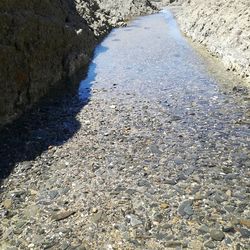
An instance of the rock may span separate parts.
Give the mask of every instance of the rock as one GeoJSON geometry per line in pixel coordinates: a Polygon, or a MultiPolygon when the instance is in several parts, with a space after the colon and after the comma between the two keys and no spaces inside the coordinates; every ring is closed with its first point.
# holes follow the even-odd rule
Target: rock
{"type": "Polygon", "coordinates": [[[229,232],[234,233],[235,231],[234,226],[230,224],[229,224],[225,226],[223,226],[222,230],[224,231],[222,232],[227,232],[228,233],[229,232]]]}
{"type": "Polygon", "coordinates": [[[142,186],[150,187],[151,186],[149,182],[149,181],[142,179],[144,180],[139,180],[137,184],[138,184],[139,187],[144,187],[142,186]]]}
{"type": "Polygon", "coordinates": [[[205,225],[201,225],[199,229],[198,229],[200,233],[205,234],[210,232],[210,231],[209,227],[205,225]]]}
{"type": "Polygon", "coordinates": [[[95,213],[92,217],[92,221],[97,224],[99,223],[102,218],[103,214],[103,211],[99,211],[95,213]]]}
{"type": "Polygon", "coordinates": [[[187,200],[183,201],[179,206],[178,209],[178,213],[182,216],[189,216],[193,215],[194,211],[193,210],[193,206],[192,208],[193,201],[191,200],[187,200]]]}
{"type": "Polygon", "coordinates": [[[27,221],[22,220],[18,220],[15,225],[17,228],[21,228],[28,223],[27,222],[27,221]]]}
{"type": "Polygon", "coordinates": [[[228,197],[232,197],[232,191],[231,190],[227,190],[226,193],[226,194],[228,197]]]}
{"type": "Polygon", "coordinates": [[[24,210],[24,215],[28,218],[34,218],[39,214],[40,210],[38,206],[34,205],[31,205],[24,210]]]}
{"type": "Polygon", "coordinates": [[[171,248],[175,248],[180,246],[183,244],[179,241],[167,241],[165,244],[166,247],[171,248]]]}
{"type": "Polygon", "coordinates": [[[210,233],[210,237],[215,241],[221,241],[225,238],[225,234],[223,232],[219,230],[211,230],[210,233]]]}
{"type": "Polygon", "coordinates": [[[250,229],[250,220],[245,219],[241,219],[240,222],[241,225],[245,226],[250,229]]]}
{"type": "Polygon", "coordinates": [[[242,237],[243,238],[248,238],[249,240],[250,236],[250,230],[244,228],[240,228],[240,230],[239,230],[242,237]]]}
{"type": "Polygon", "coordinates": [[[50,199],[55,199],[59,194],[59,192],[57,190],[53,190],[49,192],[49,195],[50,199]]]}
{"type": "Polygon", "coordinates": [[[169,204],[165,203],[162,203],[160,206],[161,209],[165,209],[169,208],[169,204]]]}
{"type": "Polygon", "coordinates": [[[98,211],[98,209],[94,207],[93,209],[92,207],[92,213],[97,213],[98,211]]]}
{"type": "Polygon", "coordinates": [[[163,183],[171,185],[176,185],[177,183],[178,182],[174,179],[167,179],[163,181],[165,182],[163,183]]]}
{"type": "Polygon", "coordinates": [[[62,211],[58,213],[53,215],[52,218],[52,220],[58,221],[66,219],[72,215],[73,215],[77,212],[76,211],[72,211],[68,210],[70,211],[62,211]]]}
{"type": "Polygon", "coordinates": [[[216,248],[216,246],[214,242],[212,241],[208,241],[204,243],[204,246],[208,248],[212,249],[216,248]]]}
{"type": "Polygon", "coordinates": [[[12,206],[12,200],[11,199],[7,199],[2,202],[4,208],[6,209],[10,209],[12,206]]]}
{"type": "Polygon", "coordinates": [[[142,222],[138,217],[138,216],[131,214],[129,215],[127,215],[127,217],[130,221],[131,226],[134,227],[142,224],[142,222]]]}

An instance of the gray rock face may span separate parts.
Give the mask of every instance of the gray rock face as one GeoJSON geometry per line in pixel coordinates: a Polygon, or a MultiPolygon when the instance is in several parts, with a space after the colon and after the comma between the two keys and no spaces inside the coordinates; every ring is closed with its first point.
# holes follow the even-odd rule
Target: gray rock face
{"type": "Polygon", "coordinates": [[[154,5],[153,6],[149,0],[136,0],[138,1],[132,0],[115,0],[117,1],[111,0],[96,0],[98,1],[101,8],[105,10],[111,16],[110,20],[112,24],[122,24],[121,20],[122,21],[126,20],[131,19],[131,17],[137,16],[145,14],[152,13],[157,9],[154,5]]]}
{"type": "Polygon", "coordinates": [[[89,0],[79,0],[75,1],[65,0],[46,1],[28,0],[21,1],[13,0],[12,1],[2,0],[0,3],[0,90],[1,94],[0,99],[0,126],[5,124],[11,121],[53,89],[58,87],[63,88],[70,82],[74,81],[76,73],[84,71],[90,60],[93,51],[100,37],[103,37],[110,30],[111,25],[122,24],[125,17],[127,17],[153,11],[153,8],[148,1],[116,1],[114,5],[111,1],[102,1],[101,9],[97,1],[89,0]],[[119,18],[112,18],[117,15],[119,18]],[[112,11],[107,10],[111,7],[112,11]]]}
{"type": "Polygon", "coordinates": [[[250,24],[250,2],[246,0],[233,1],[217,0],[204,1],[200,0],[194,0],[190,1],[184,1],[183,8],[177,11],[177,16],[180,26],[184,33],[195,41],[196,41],[206,46],[212,53],[221,58],[227,69],[230,70],[235,71],[249,82],[250,82],[250,51],[249,46],[250,24]]]}
{"type": "Polygon", "coordinates": [[[8,122],[19,115],[22,111],[37,101],[51,89],[72,76],[81,68],[89,62],[92,51],[97,42],[96,38],[84,19],[80,17],[76,9],[76,5],[66,0],[61,1],[57,0],[52,2],[48,1],[33,1],[29,0],[21,1],[11,1],[3,0],[0,4],[0,88],[1,95],[0,100],[0,125],[8,122]]]}

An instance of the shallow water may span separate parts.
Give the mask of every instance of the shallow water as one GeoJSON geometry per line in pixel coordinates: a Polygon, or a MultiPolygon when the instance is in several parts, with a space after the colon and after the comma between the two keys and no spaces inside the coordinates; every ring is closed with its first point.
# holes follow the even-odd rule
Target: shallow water
{"type": "Polygon", "coordinates": [[[106,89],[100,97],[104,99],[117,98],[122,95],[121,102],[131,104],[131,97],[159,104],[166,110],[166,117],[158,117],[164,122],[171,122],[174,116],[179,122],[175,125],[177,130],[198,138],[202,138],[203,146],[214,147],[212,151],[216,150],[216,145],[223,141],[225,147],[234,150],[235,145],[239,146],[236,151],[241,151],[242,154],[233,153],[227,156],[225,151],[223,157],[231,162],[232,158],[247,158],[249,131],[249,99],[245,89],[237,88],[235,93],[226,87],[236,84],[234,76],[230,73],[225,72],[221,65],[213,64],[201,56],[188,42],[182,35],[174,18],[170,11],[165,10],[158,14],[139,18],[125,28],[115,29],[96,50],[94,59],[90,67],[87,79],[82,82],[79,91],[79,96],[84,99],[87,91],[91,91],[91,87],[96,90],[106,89]]]}

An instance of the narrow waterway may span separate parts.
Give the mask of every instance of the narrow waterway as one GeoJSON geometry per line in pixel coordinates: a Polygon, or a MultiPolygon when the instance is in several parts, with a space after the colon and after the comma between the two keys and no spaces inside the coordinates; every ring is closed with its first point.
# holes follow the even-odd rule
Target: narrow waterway
{"type": "MultiPolygon", "coordinates": [[[[115,29],[97,48],[86,79],[82,81],[74,105],[64,106],[65,111],[51,126],[50,130],[35,129],[34,134],[41,136],[45,132],[52,134],[53,144],[33,160],[20,161],[4,184],[2,198],[0,240],[0,249],[91,249],[95,250],[130,249],[150,250],[165,249],[249,249],[250,225],[249,200],[250,196],[249,175],[249,91],[242,85],[238,85],[238,80],[213,59],[208,60],[183,37],[171,13],[165,10],[158,14],[139,18],[131,22],[127,27],[115,29]],[[77,128],[59,143],[54,143],[54,138],[72,127],[70,121],[72,113],[76,114],[77,128]],[[65,128],[61,129],[62,120],[65,128]]],[[[52,116],[54,110],[49,110],[52,116]]],[[[29,141],[24,145],[29,146],[29,141]]]]}

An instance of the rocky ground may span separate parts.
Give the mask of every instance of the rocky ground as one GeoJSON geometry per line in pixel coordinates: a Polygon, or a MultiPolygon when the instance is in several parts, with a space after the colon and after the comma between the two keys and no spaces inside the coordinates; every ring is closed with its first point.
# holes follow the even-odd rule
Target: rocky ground
{"type": "MultiPolygon", "coordinates": [[[[161,32],[166,25],[164,17],[155,17],[144,23],[136,23],[120,32],[111,34],[109,41],[114,47],[112,55],[112,48],[106,49],[107,53],[102,53],[107,44],[100,46],[103,57],[103,67],[96,76],[89,76],[92,82],[92,95],[89,101],[81,101],[77,97],[59,100],[41,107],[26,120],[1,134],[1,142],[5,150],[0,156],[1,162],[15,168],[9,178],[2,183],[1,192],[1,206],[0,249],[8,250],[27,249],[97,250],[128,249],[154,250],[169,249],[249,249],[250,225],[249,196],[250,192],[249,179],[248,135],[249,115],[247,108],[249,97],[247,89],[236,86],[228,91],[219,87],[206,75],[197,71],[202,64],[196,57],[192,61],[193,51],[179,37],[167,38],[170,34],[161,32]],[[167,49],[161,50],[164,43],[167,49]],[[184,50],[179,54],[177,48],[184,50]],[[143,36],[144,44],[140,43],[143,36]]],[[[83,86],[88,91],[89,86],[83,86]]]]}
{"type": "MultiPolygon", "coordinates": [[[[78,133],[67,142],[59,146],[49,146],[48,150],[32,161],[25,161],[17,165],[15,170],[3,188],[1,210],[0,249],[6,250],[27,249],[75,249],[79,250],[96,249],[153,249],[249,249],[250,226],[249,213],[249,171],[244,158],[240,158],[237,163],[228,159],[225,152],[230,145],[217,140],[218,146],[216,151],[197,134],[189,135],[177,128],[182,124],[179,116],[166,117],[166,111],[161,104],[140,100],[135,96],[121,95],[117,98],[103,99],[102,94],[104,90],[94,91],[95,98],[76,116],[82,126],[78,133]],[[159,116],[167,119],[163,123],[159,116]],[[197,143],[191,140],[197,136],[197,143]]],[[[242,157],[247,157],[243,146],[243,151],[237,153],[242,157]]],[[[209,134],[211,142],[217,132],[209,134]]],[[[79,108],[71,105],[71,110],[79,108]]]]}
{"type": "Polygon", "coordinates": [[[200,0],[193,0],[189,1],[184,1],[182,8],[175,12],[181,28],[184,33],[193,40],[206,46],[210,52],[222,59],[224,64],[228,70],[234,71],[249,82],[250,77],[250,2],[246,0],[233,1],[217,0],[204,1],[200,0]]]}

